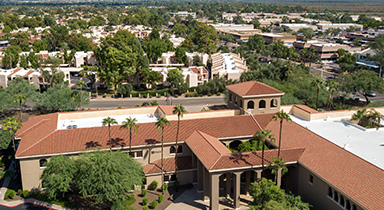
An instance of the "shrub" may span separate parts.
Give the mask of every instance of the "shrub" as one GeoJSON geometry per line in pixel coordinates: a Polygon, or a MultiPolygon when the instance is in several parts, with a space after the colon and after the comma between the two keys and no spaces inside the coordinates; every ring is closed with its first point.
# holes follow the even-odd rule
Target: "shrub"
{"type": "Polygon", "coordinates": [[[186,96],[184,97],[189,97],[191,95],[188,93],[184,95],[186,96]]]}
{"type": "Polygon", "coordinates": [[[17,190],[17,195],[22,196],[23,191],[20,189],[17,190]]]}
{"type": "Polygon", "coordinates": [[[149,201],[148,198],[143,198],[143,205],[146,206],[147,205],[149,201]]]}
{"type": "Polygon", "coordinates": [[[148,206],[143,206],[143,210],[148,210],[148,206]]]}
{"type": "Polygon", "coordinates": [[[144,198],[145,197],[147,193],[147,190],[143,189],[142,188],[141,194],[144,198]]]}
{"type": "Polygon", "coordinates": [[[130,206],[136,202],[136,199],[134,195],[129,195],[127,199],[127,205],[130,206]]]}
{"type": "Polygon", "coordinates": [[[28,190],[24,190],[23,192],[23,196],[24,198],[28,198],[29,196],[29,191],[28,190]]]}
{"type": "Polygon", "coordinates": [[[163,201],[164,197],[163,195],[159,195],[158,198],[158,203],[161,203],[163,201]]]}
{"type": "Polygon", "coordinates": [[[151,106],[155,106],[159,105],[157,101],[155,100],[151,101],[150,104],[151,106]]]}
{"type": "Polygon", "coordinates": [[[15,191],[11,189],[8,189],[5,194],[4,197],[4,199],[14,199],[15,193],[15,191]]]}
{"type": "Polygon", "coordinates": [[[213,95],[210,93],[208,93],[209,98],[211,96],[213,95]]]}
{"type": "Polygon", "coordinates": [[[199,95],[200,94],[196,93],[195,92],[194,97],[198,97],[199,95]]]}
{"type": "Polygon", "coordinates": [[[123,107],[119,106],[118,105],[117,109],[121,109],[123,107]]]}
{"type": "Polygon", "coordinates": [[[155,97],[157,98],[161,98],[161,96],[159,95],[157,96],[155,97]]]}
{"type": "Polygon", "coordinates": [[[156,209],[156,208],[158,205],[158,201],[155,200],[150,203],[150,204],[152,208],[152,209],[156,209]]]}
{"type": "Polygon", "coordinates": [[[168,187],[168,185],[166,184],[164,184],[163,187],[164,192],[167,191],[168,187]]]}
{"type": "Polygon", "coordinates": [[[158,182],[154,180],[155,181],[152,181],[150,185],[153,190],[157,189],[158,183],[158,182]]]}
{"type": "Polygon", "coordinates": [[[216,95],[219,96],[222,94],[219,92],[218,91],[216,95]]]}

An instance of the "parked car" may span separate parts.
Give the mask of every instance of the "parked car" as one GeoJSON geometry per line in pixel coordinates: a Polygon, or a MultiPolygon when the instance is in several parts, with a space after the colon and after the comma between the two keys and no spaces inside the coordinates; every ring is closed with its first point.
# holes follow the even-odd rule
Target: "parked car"
{"type": "Polygon", "coordinates": [[[364,94],[366,94],[366,96],[371,97],[376,97],[376,93],[373,92],[369,93],[368,92],[364,94]]]}

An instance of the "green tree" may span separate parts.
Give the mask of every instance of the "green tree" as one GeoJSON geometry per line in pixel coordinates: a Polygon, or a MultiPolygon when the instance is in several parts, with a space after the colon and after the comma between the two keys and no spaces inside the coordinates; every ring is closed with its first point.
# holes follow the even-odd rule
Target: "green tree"
{"type": "Polygon", "coordinates": [[[320,89],[321,91],[324,87],[324,80],[321,78],[315,78],[317,79],[313,80],[311,84],[315,87],[316,87],[317,91],[316,106],[316,110],[318,109],[318,105],[319,101],[320,89]]]}
{"type": "Polygon", "coordinates": [[[264,50],[265,46],[265,42],[264,38],[260,35],[256,34],[256,35],[251,36],[248,41],[247,44],[250,50],[254,50],[255,52],[259,53],[264,50]]]}
{"type": "Polygon", "coordinates": [[[19,121],[22,122],[22,108],[24,105],[27,99],[27,96],[23,94],[19,93],[14,96],[14,100],[13,103],[17,104],[19,107],[19,121]]]}
{"type": "Polygon", "coordinates": [[[369,47],[374,50],[374,55],[370,57],[369,58],[369,59],[378,63],[381,69],[383,68],[384,64],[384,34],[379,34],[379,35],[375,37],[375,41],[371,42],[369,42],[369,47]]]}
{"type": "MultiPolygon", "coordinates": [[[[271,172],[274,176],[275,174],[275,181],[278,186],[279,186],[280,181],[278,181],[278,178],[279,170],[281,170],[281,176],[283,176],[287,171],[288,173],[288,168],[286,166],[286,162],[282,160],[282,159],[278,157],[279,158],[273,158],[272,156],[272,163],[268,164],[269,165],[267,167],[271,168],[271,172]]],[[[280,178],[281,180],[281,177],[280,178]]]]}
{"type": "Polygon", "coordinates": [[[170,124],[170,122],[164,117],[160,117],[155,124],[158,130],[162,132],[161,147],[161,176],[162,184],[161,186],[162,194],[164,194],[164,189],[163,191],[164,183],[164,173],[163,160],[164,142],[164,130],[165,126],[169,126],[170,124]]]}
{"type": "Polygon", "coordinates": [[[152,70],[148,68],[144,68],[143,70],[142,68],[142,82],[150,85],[151,89],[156,89],[156,83],[161,81],[162,80],[162,76],[159,72],[153,71],[152,70]]]}
{"type": "Polygon", "coordinates": [[[15,137],[16,131],[22,127],[22,124],[14,117],[9,117],[4,120],[2,125],[3,129],[3,131],[7,131],[11,134],[12,140],[12,144],[14,152],[16,152],[15,139],[15,137]]]}
{"type": "Polygon", "coordinates": [[[193,43],[197,45],[200,52],[204,52],[210,54],[214,53],[216,50],[217,37],[217,33],[214,27],[201,22],[196,22],[193,32],[191,33],[189,38],[193,41],[193,43]]]}
{"type": "Polygon", "coordinates": [[[173,114],[177,114],[178,118],[177,132],[176,135],[176,141],[175,164],[175,174],[176,188],[176,192],[178,189],[178,166],[177,162],[178,154],[178,143],[179,135],[180,125],[180,121],[183,116],[184,113],[188,113],[187,112],[185,108],[182,104],[179,104],[173,107],[173,114]]]}
{"type": "Polygon", "coordinates": [[[108,126],[109,143],[110,147],[110,151],[112,151],[112,147],[113,145],[111,135],[111,128],[110,130],[111,125],[118,124],[116,120],[114,118],[108,117],[106,119],[105,117],[102,121],[102,127],[108,126]]]}
{"type": "MultiPolygon", "coordinates": [[[[8,86],[5,90],[5,94],[9,97],[6,99],[1,99],[5,102],[10,99],[13,100],[8,102],[12,102],[14,106],[19,108],[19,111],[22,111],[22,108],[26,102],[34,100],[38,97],[38,93],[36,91],[36,87],[33,85],[29,83],[29,81],[21,77],[16,78],[16,79],[11,81],[8,86]]],[[[19,113],[19,117],[21,120],[21,113],[19,113]]]]}
{"type": "Polygon", "coordinates": [[[18,55],[22,52],[20,47],[16,45],[17,46],[11,46],[7,47],[4,51],[5,52],[2,61],[4,67],[9,69],[11,68],[15,68],[17,65],[19,61],[20,56],[18,55]]]}
{"type": "Polygon", "coordinates": [[[90,153],[84,153],[78,162],[79,166],[79,175],[77,176],[79,192],[84,198],[91,197],[97,203],[113,202],[122,200],[128,196],[131,190],[133,190],[135,185],[142,185],[144,177],[143,169],[140,163],[134,160],[124,153],[120,152],[107,152],[98,151],[90,153]]]}
{"type": "Polygon", "coordinates": [[[25,69],[27,69],[29,65],[28,64],[28,59],[27,55],[23,55],[21,56],[20,57],[20,66],[25,69]]]}
{"type": "MultiPolygon", "coordinates": [[[[170,70],[167,75],[167,79],[166,80],[169,85],[170,83],[170,87],[176,89],[177,89],[178,93],[183,93],[184,90],[183,85],[185,85],[184,78],[183,74],[177,69],[173,69],[175,70],[170,70]]],[[[174,94],[173,92],[172,94],[174,94]]]]}
{"type": "Polygon", "coordinates": [[[378,92],[383,93],[384,91],[384,83],[382,79],[377,76],[375,72],[364,70],[359,70],[359,71],[349,74],[342,75],[339,80],[340,85],[341,83],[340,90],[342,91],[350,93],[354,93],[358,92],[365,97],[366,101],[366,105],[367,104],[369,103],[369,99],[367,93],[378,92]]]}
{"type": "Polygon", "coordinates": [[[333,104],[333,100],[332,95],[333,95],[333,91],[338,90],[338,84],[335,80],[331,79],[330,79],[326,81],[326,86],[328,89],[328,96],[327,105],[327,109],[329,112],[332,108],[333,104]]]}
{"type": "Polygon", "coordinates": [[[262,178],[260,182],[257,182],[251,183],[250,189],[250,193],[254,200],[251,204],[254,208],[259,209],[265,209],[267,203],[271,201],[271,200],[279,202],[283,202],[284,200],[285,194],[284,196],[284,191],[279,188],[281,187],[276,186],[274,182],[265,178],[262,178]]]}
{"type": "Polygon", "coordinates": [[[185,37],[188,32],[188,27],[186,25],[182,24],[175,24],[172,29],[173,33],[178,37],[185,37]]]}
{"type": "Polygon", "coordinates": [[[137,124],[137,120],[136,118],[132,118],[130,117],[125,119],[127,120],[122,122],[122,127],[121,125],[120,129],[125,129],[129,130],[130,135],[129,144],[129,152],[131,155],[131,150],[132,144],[131,146],[132,140],[132,129],[136,134],[138,131],[139,125],[137,124]]]}
{"type": "Polygon", "coordinates": [[[278,154],[277,157],[278,158],[280,157],[281,145],[282,133],[283,125],[283,121],[291,122],[292,121],[288,113],[284,112],[284,110],[282,110],[278,112],[270,119],[276,121],[276,120],[280,120],[279,138],[278,154]]]}
{"type": "Polygon", "coordinates": [[[266,146],[266,141],[268,138],[270,142],[274,142],[275,140],[274,136],[271,132],[270,130],[262,129],[261,131],[257,131],[252,138],[253,139],[257,142],[259,148],[261,142],[262,144],[262,171],[264,171],[264,153],[266,146]]]}
{"type": "Polygon", "coordinates": [[[76,184],[75,179],[78,169],[75,160],[67,156],[60,155],[58,156],[54,156],[50,159],[45,168],[41,176],[42,184],[46,190],[47,194],[50,199],[55,199],[59,197],[65,197],[65,193],[69,191],[75,192],[76,184]]]}
{"type": "Polygon", "coordinates": [[[311,28],[301,28],[298,30],[298,34],[299,33],[303,34],[306,39],[312,39],[312,38],[314,35],[313,29],[311,28]]]}
{"type": "Polygon", "coordinates": [[[9,131],[0,130],[0,149],[5,150],[8,148],[9,148],[11,142],[13,142],[12,139],[12,133],[8,132],[9,131]]]}
{"type": "Polygon", "coordinates": [[[176,50],[175,54],[176,58],[176,60],[178,63],[182,63],[186,65],[187,67],[188,63],[188,57],[187,57],[185,49],[181,47],[177,47],[176,50]]]}
{"type": "Polygon", "coordinates": [[[87,95],[81,99],[80,98],[80,97],[73,98],[73,93],[78,91],[73,91],[65,84],[56,84],[54,87],[46,89],[48,90],[42,94],[42,99],[40,103],[39,104],[48,110],[53,111],[67,111],[74,110],[74,109],[80,102],[80,100],[82,100],[82,104],[84,105],[89,103],[89,99],[87,95]]]}

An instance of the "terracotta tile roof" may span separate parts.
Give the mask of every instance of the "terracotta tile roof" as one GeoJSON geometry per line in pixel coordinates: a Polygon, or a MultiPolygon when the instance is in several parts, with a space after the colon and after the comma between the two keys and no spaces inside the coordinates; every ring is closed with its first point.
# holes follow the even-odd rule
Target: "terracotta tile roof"
{"type": "Polygon", "coordinates": [[[234,84],[226,86],[226,88],[237,94],[241,96],[261,95],[268,94],[283,94],[283,92],[269,86],[265,84],[255,81],[249,81],[242,83],[234,84]]]}
{"type": "MultiPolygon", "coordinates": [[[[257,166],[262,166],[262,151],[251,151],[253,152],[232,153],[222,156],[211,169],[218,169],[235,168],[257,166]]],[[[303,148],[298,148],[294,149],[285,149],[281,150],[280,156],[284,161],[289,162],[294,162],[298,161],[305,149],[303,148]]],[[[264,153],[265,162],[265,166],[270,163],[272,163],[272,158],[277,157],[277,149],[272,150],[266,150],[264,153]]]]}
{"type": "MultiPolygon", "coordinates": [[[[282,149],[296,148],[298,146],[305,148],[305,149],[298,162],[330,184],[334,188],[341,191],[349,197],[355,202],[367,209],[381,210],[384,209],[384,202],[380,199],[384,197],[384,170],[381,169],[327,140],[294,122],[290,123],[283,121],[282,140],[282,149]]],[[[270,121],[268,124],[260,123],[264,129],[271,130],[277,142],[279,138],[279,121],[270,121]]],[[[274,114],[266,114],[264,115],[254,115],[255,119],[259,122],[267,122],[274,114]]]]}
{"type": "Polygon", "coordinates": [[[293,105],[296,107],[308,113],[317,113],[319,112],[305,105],[293,105]]]}
{"type": "Polygon", "coordinates": [[[173,115],[173,106],[158,106],[159,109],[166,115],[173,115]]]}
{"type": "Polygon", "coordinates": [[[231,151],[223,144],[216,138],[205,133],[200,131],[194,131],[194,133],[189,137],[185,140],[185,141],[188,146],[198,158],[207,169],[210,170],[223,155],[226,155],[231,154],[231,151]]]}
{"type": "MultiPolygon", "coordinates": [[[[57,119],[58,113],[54,119],[49,119],[54,125],[40,129],[32,129],[24,133],[34,133],[38,132],[49,133],[44,139],[34,137],[33,135],[23,136],[20,145],[20,149],[16,152],[16,157],[21,157],[37,155],[62,153],[71,152],[75,152],[97,148],[109,148],[108,139],[108,127],[102,127],[82,128],[62,130],[55,130],[57,126],[57,119]],[[24,147],[24,145],[33,145],[33,147],[24,147]]],[[[243,115],[243,116],[224,117],[184,120],[180,121],[180,132],[179,137],[180,141],[186,140],[195,130],[199,130],[217,138],[221,138],[237,136],[251,136],[259,129],[252,117],[243,115]]],[[[132,133],[132,146],[160,143],[161,139],[161,132],[159,132],[153,123],[144,123],[139,125],[138,133],[132,133]]],[[[111,137],[116,140],[112,143],[118,148],[124,145],[128,145],[129,139],[129,132],[124,130],[120,130],[120,126],[111,126],[111,137]]],[[[177,121],[170,121],[170,126],[165,127],[164,134],[164,142],[175,142],[175,138],[177,129],[177,121]]],[[[43,118],[48,115],[38,116],[43,118]]],[[[33,120],[34,116],[29,119],[33,120]]]]}
{"type": "MultiPolygon", "coordinates": [[[[192,157],[190,156],[181,156],[177,158],[177,163],[179,171],[180,170],[185,170],[192,169],[192,157]]],[[[145,174],[149,174],[160,173],[161,171],[161,160],[157,160],[144,166],[144,172],[145,174]]],[[[163,160],[163,167],[165,172],[173,172],[175,169],[175,158],[168,158],[163,160]]]]}
{"type": "Polygon", "coordinates": [[[12,73],[7,76],[10,78],[16,73],[20,71],[22,69],[15,69],[12,73]]]}

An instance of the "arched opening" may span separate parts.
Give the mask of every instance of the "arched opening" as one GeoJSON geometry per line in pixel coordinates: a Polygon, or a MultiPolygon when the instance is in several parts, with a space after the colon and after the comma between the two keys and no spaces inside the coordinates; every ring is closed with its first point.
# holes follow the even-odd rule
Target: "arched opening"
{"type": "Polygon", "coordinates": [[[273,108],[277,107],[277,100],[276,99],[272,99],[270,102],[270,107],[273,108]]]}
{"type": "Polygon", "coordinates": [[[347,210],[351,210],[351,205],[349,200],[347,200],[346,203],[346,208],[347,210]]]}
{"type": "Polygon", "coordinates": [[[333,196],[333,192],[331,188],[329,186],[328,191],[328,196],[332,198],[333,196]]]}
{"type": "Polygon", "coordinates": [[[344,207],[345,201],[344,203],[344,198],[341,194],[340,199],[340,205],[344,207]]]}
{"type": "Polygon", "coordinates": [[[47,161],[46,159],[40,159],[39,162],[40,167],[46,167],[47,161]]]}
{"type": "Polygon", "coordinates": [[[237,97],[234,97],[234,104],[237,105],[238,105],[238,101],[237,97]]]}
{"type": "Polygon", "coordinates": [[[339,200],[338,192],[336,190],[334,193],[334,199],[337,203],[339,200]]]}
{"type": "Polygon", "coordinates": [[[241,99],[239,102],[239,107],[242,108],[243,107],[243,103],[241,99]]]}
{"type": "Polygon", "coordinates": [[[352,208],[352,210],[357,210],[356,204],[355,206],[353,203],[352,208]]]}
{"type": "Polygon", "coordinates": [[[266,108],[266,104],[265,100],[261,100],[259,103],[259,109],[261,109],[266,108]]]}
{"type": "Polygon", "coordinates": [[[243,142],[240,141],[238,140],[234,140],[236,141],[232,141],[229,145],[229,148],[232,149],[237,150],[239,145],[243,142]]]}
{"type": "Polygon", "coordinates": [[[232,94],[230,92],[228,99],[229,97],[229,102],[232,102],[232,94]]]}
{"type": "MultiPolygon", "coordinates": [[[[175,154],[176,150],[176,147],[175,146],[171,146],[170,149],[170,154],[175,154]]],[[[182,153],[183,151],[183,149],[181,145],[178,145],[178,153],[182,153]]]]}
{"type": "Polygon", "coordinates": [[[249,101],[247,104],[247,109],[254,109],[254,102],[253,101],[249,101]]]}

